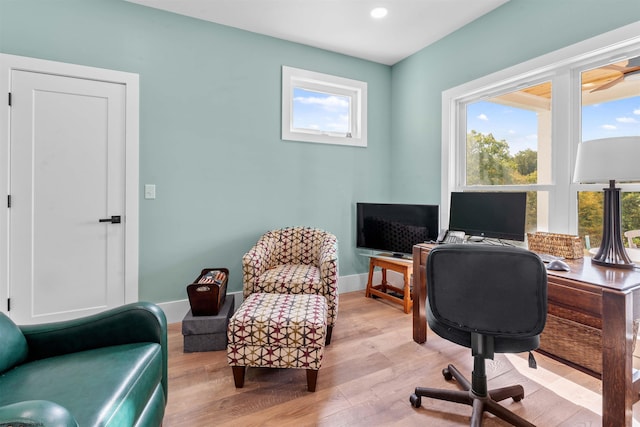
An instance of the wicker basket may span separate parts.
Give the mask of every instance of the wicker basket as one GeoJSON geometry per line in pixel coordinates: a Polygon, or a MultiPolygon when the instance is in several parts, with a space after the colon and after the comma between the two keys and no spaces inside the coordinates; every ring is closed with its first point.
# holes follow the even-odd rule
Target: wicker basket
{"type": "Polygon", "coordinates": [[[602,373],[602,330],[549,314],[548,315],[544,330],[541,335],[539,349],[562,359],[569,361],[598,374],[602,373]]]}
{"type": "Polygon", "coordinates": [[[563,257],[567,259],[573,259],[582,258],[584,255],[582,239],[579,236],[571,235],[539,232],[534,233],[527,233],[528,245],[530,251],[563,257]]]}

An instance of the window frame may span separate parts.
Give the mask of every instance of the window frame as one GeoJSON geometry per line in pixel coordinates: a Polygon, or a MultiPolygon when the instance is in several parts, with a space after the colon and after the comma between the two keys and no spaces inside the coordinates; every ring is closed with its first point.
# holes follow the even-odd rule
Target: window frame
{"type": "Polygon", "coordinates": [[[367,147],[367,83],[360,81],[286,66],[282,66],[282,112],[281,135],[282,140],[320,143],[362,147],[367,147]],[[294,114],[293,104],[294,98],[293,93],[295,88],[300,88],[311,91],[345,96],[351,98],[350,111],[350,132],[344,135],[331,132],[296,129],[293,125],[294,114]]]}
{"type": "MultiPolygon", "coordinates": [[[[577,212],[577,191],[602,191],[603,184],[573,184],[573,172],[578,145],[581,141],[581,99],[580,76],[582,71],[629,57],[640,55],[640,23],[634,23],[539,57],[447,90],[442,92],[442,143],[441,160],[442,170],[441,193],[441,224],[448,224],[450,192],[455,191],[547,191],[549,196],[549,222],[545,231],[576,234],[578,229],[577,212]],[[550,184],[513,185],[464,186],[466,135],[466,104],[538,84],[550,80],[552,87],[551,112],[552,167],[550,184]]],[[[617,184],[624,191],[640,191],[640,184],[617,184]]]]}

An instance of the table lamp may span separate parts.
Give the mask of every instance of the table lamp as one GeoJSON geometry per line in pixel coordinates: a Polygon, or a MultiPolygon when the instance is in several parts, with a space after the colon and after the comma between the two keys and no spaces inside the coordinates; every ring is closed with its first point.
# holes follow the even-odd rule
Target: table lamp
{"type": "Polygon", "coordinates": [[[592,263],[605,266],[628,269],[633,269],[635,265],[630,259],[624,247],[621,232],[621,208],[620,189],[615,187],[615,181],[640,181],[640,136],[621,137],[598,139],[582,142],[578,147],[574,176],[574,183],[609,183],[609,187],[603,189],[604,193],[603,235],[602,242],[596,255],[592,257],[592,263]]]}

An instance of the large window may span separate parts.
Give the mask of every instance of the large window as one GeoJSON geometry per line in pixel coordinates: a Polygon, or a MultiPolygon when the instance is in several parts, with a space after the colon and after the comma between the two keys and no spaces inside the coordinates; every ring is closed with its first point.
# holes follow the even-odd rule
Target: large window
{"type": "Polygon", "coordinates": [[[465,164],[464,186],[470,188],[481,186],[491,186],[492,190],[501,189],[509,191],[513,185],[520,185],[529,190],[527,196],[528,207],[527,212],[526,231],[535,231],[538,227],[538,223],[547,224],[548,191],[533,191],[533,186],[540,183],[551,184],[551,82],[544,82],[539,84],[511,91],[483,100],[466,103],[466,151],[461,162],[465,164]]]}
{"type": "MultiPolygon", "coordinates": [[[[593,68],[580,72],[581,96],[581,140],[585,141],[594,139],[624,136],[640,136],[640,55],[593,68]]],[[[602,238],[603,191],[584,190],[578,192],[578,234],[585,237],[589,244],[595,247],[599,246],[602,238]]],[[[622,232],[640,229],[640,192],[623,191],[621,195],[622,232]]],[[[627,184],[624,189],[631,190],[635,186],[627,184]]],[[[625,246],[629,243],[624,239],[625,246]]]]}
{"type": "Polygon", "coordinates": [[[282,140],[289,140],[367,147],[367,84],[363,82],[295,68],[283,66],[282,71],[282,140]]]}
{"type": "MultiPolygon", "coordinates": [[[[450,191],[528,191],[527,231],[547,231],[588,236],[592,247],[599,245],[602,231],[602,188],[602,184],[588,185],[573,183],[573,170],[578,143],[585,140],[618,136],[640,135],[640,36],[640,25],[634,24],[444,92],[443,97],[443,147],[442,219],[446,224],[450,191]]],[[[622,199],[623,231],[640,228],[640,182],[619,184],[623,192],[622,199]]]]}

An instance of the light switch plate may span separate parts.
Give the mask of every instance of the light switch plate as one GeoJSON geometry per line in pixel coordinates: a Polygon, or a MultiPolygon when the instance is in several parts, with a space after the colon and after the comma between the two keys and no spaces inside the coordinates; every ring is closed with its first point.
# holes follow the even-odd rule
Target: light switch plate
{"type": "Polygon", "coordinates": [[[144,198],[147,199],[155,199],[156,197],[156,188],[155,184],[145,184],[144,189],[144,198]]]}

